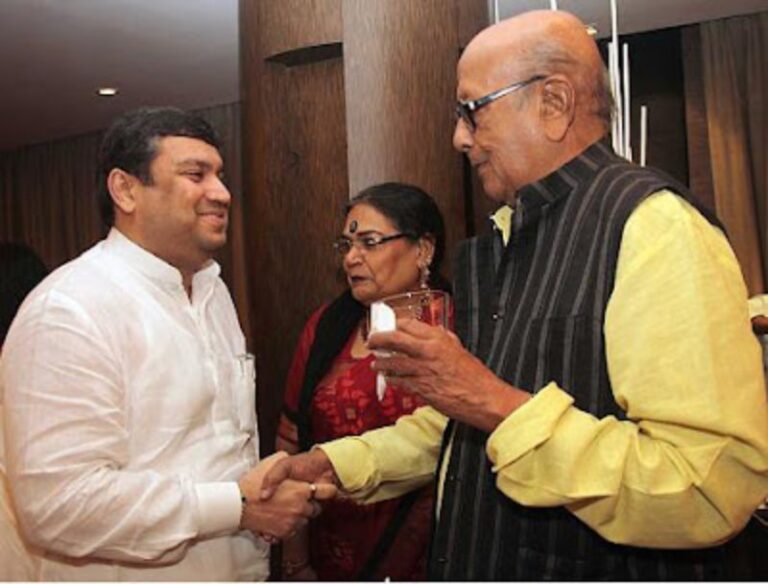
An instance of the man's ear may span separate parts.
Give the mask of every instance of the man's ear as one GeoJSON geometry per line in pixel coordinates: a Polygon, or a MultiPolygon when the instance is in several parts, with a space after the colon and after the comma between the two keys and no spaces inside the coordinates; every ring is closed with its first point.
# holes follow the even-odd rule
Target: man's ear
{"type": "Polygon", "coordinates": [[[131,214],[135,211],[136,205],[136,189],[140,183],[134,176],[118,168],[113,168],[107,177],[107,188],[116,207],[124,214],[131,214]]]}
{"type": "Polygon", "coordinates": [[[553,142],[561,142],[566,136],[575,118],[575,109],[576,105],[575,90],[569,79],[564,76],[555,74],[545,79],[543,83],[542,98],[540,113],[546,137],[553,142]]]}

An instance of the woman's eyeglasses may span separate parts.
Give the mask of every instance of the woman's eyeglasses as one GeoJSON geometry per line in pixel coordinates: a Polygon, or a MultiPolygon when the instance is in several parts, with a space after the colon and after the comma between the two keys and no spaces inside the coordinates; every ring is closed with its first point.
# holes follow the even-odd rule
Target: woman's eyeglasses
{"type": "Polygon", "coordinates": [[[413,237],[408,233],[398,233],[385,236],[375,234],[367,235],[353,239],[345,237],[340,237],[333,242],[333,249],[342,257],[346,256],[351,250],[354,247],[363,252],[369,252],[388,242],[405,237],[413,237]]]}

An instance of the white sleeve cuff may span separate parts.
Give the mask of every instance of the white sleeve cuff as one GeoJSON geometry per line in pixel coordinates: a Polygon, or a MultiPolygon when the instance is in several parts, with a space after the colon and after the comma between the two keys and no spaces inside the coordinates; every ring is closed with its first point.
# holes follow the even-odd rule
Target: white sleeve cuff
{"type": "Polygon", "coordinates": [[[242,508],[240,489],[237,482],[216,482],[195,484],[195,489],[197,497],[197,502],[199,522],[199,538],[237,530],[240,523],[242,508]]]}
{"type": "Polygon", "coordinates": [[[761,315],[768,316],[768,295],[758,295],[750,298],[748,301],[749,310],[750,314],[750,318],[761,315]]]}

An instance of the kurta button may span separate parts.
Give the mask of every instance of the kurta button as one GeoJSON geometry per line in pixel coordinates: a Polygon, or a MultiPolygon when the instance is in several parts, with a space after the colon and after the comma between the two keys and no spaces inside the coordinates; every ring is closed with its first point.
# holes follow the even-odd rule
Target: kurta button
{"type": "Polygon", "coordinates": [[[447,562],[447,559],[444,557],[439,557],[436,559],[437,563],[443,564],[447,562]]]}
{"type": "Polygon", "coordinates": [[[497,321],[500,319],[500,314],[498,313],[493,313],[492,316],[492,320],[497,321]]]}

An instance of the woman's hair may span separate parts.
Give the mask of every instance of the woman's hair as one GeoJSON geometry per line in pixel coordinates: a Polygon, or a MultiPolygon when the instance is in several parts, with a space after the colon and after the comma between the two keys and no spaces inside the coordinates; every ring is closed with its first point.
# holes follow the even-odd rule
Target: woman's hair
{"type": "Polygon", "coordinates": [[[430,276],[429,283],[431,287],[445,289],[447,283],[440,270],[445,251],[445,229],[442,215],[434,199],[420,188],[409,184],[394,182],[388,182],[369,187],[361,191],[348,202],[345,208],[345,215],[357,205],[363,203],[372,207],[391,221],[399,232],[407,234],[410,239],[415,241],[425,236],[431,236],[434,242],[434,253],[430,267],[430,276]]]}
{"type": "Polygon", "coordinates": [[[9,327],[18,309],[26,296],[48,273],[44,264],[31,248],[21,244],[9,243],[0,243],[0,346],[4,341],[9,327]]]}

